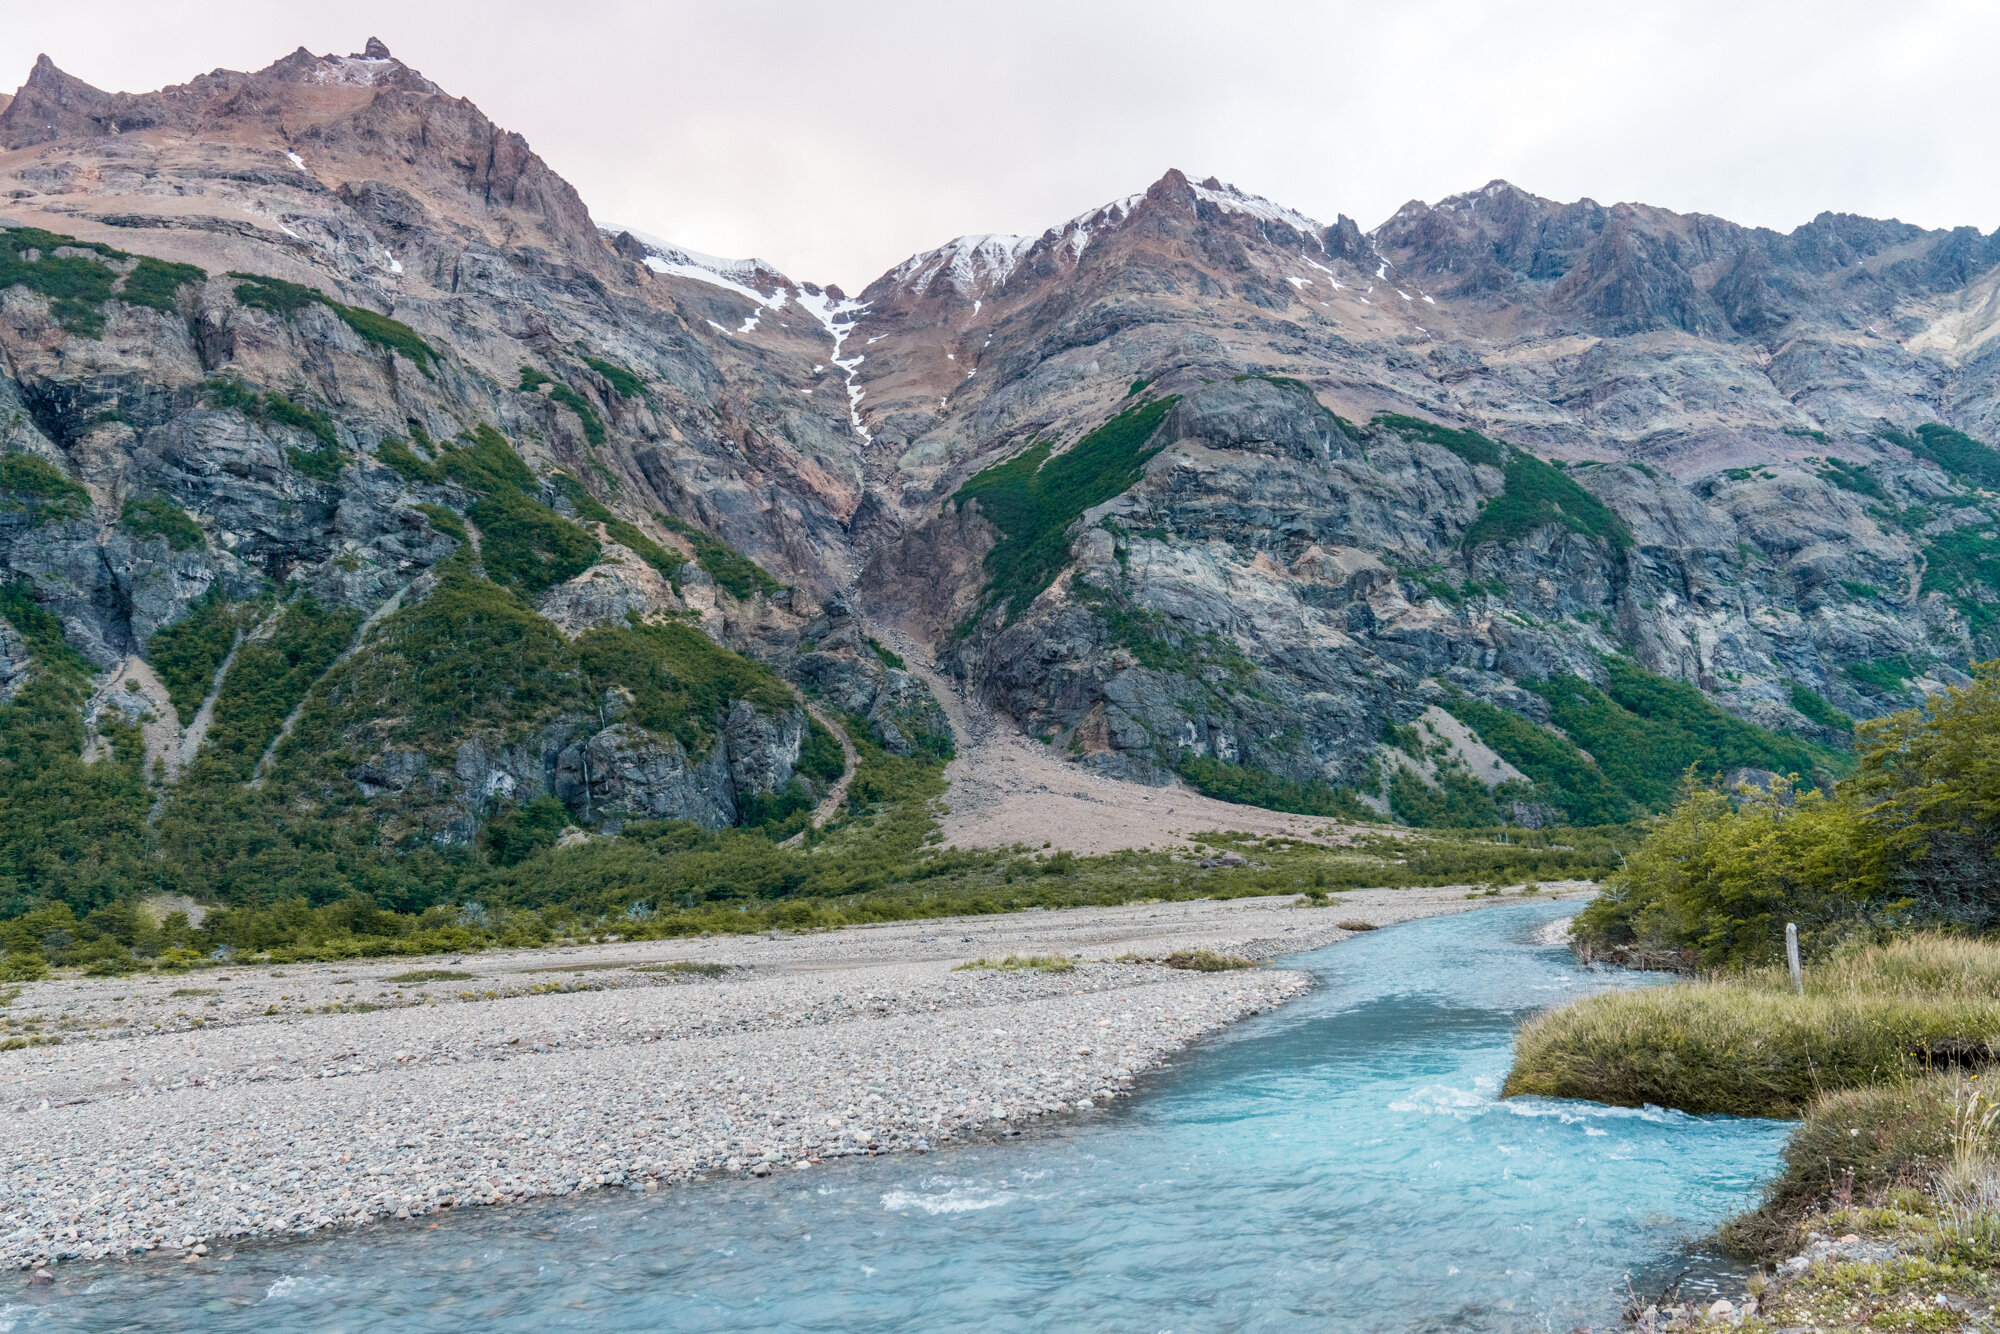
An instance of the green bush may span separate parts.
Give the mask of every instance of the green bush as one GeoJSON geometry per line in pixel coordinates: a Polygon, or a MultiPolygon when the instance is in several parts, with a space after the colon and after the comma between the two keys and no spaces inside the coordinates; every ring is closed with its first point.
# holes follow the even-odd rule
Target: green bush
{"type": "Polygon", "coordinates": [[[839,741],[831,731],[809,716],[797,769],[822,783],[831,783],[838,780],[845,771],[846,764],[844,752],[839,741]]]}
{"type": "Polygon", "coordinates": [[[569,811],[559,799],[549,796],[539,796],[520,807],[503,810],[490,817],[484,829],[484,837],[488,855],[501,866],[513,866],[539,851],[553,846],[569,823],[569,811]]]}
{"type": "Polygon", "coordinates": [[[101,337],[104,325],[103,305],[112,299],[177,315],[180,288],[205,281],[207,272],[195,266],[139,257],[131,272],[121,278],[111,264],[136,258],[102,243],[86,242],[33,227],[0,228],[0,288],[21,286],[47,297],[55,320],[67,331],[91,338],[101,337]],[[62,256],[53,253],[62,248],[85,253],[62,256]]]}
{"type": "Polygon", "coordinates": [[[1378,819],[1348,788],[1335,787],[1320,780],[1295,781],[1252,765],[1226,762],[1187,752],[1176,767],[1176,772],[1200,793],[1223,801],[1281,811],[1353,821],[1378,819]]]}
{"type": "Polygon", "coordinates": [[[768,596],[779,592],[784,586],[759,566],[716,537],[674,516],[656,513],[655,519],[670,530],[687,539],[694,548],[697,562],[718,584],[736,598],[745,599],[758,592],[768,596]]]}
{"type": "Polygon", "coordinates": [[[194,763],[196,782],[242,782],[250,779],[267,745],[276,737],[282,723],[345,648],[363,619],[359,612],[349,609],[325,609],[308,596],[289,605],[269,639],[247,639],[240,647],[220,689],[207,738],[194,763]]]}
{"type": "Polygon", "coordinates": [[[628,369],[605,360],[584,356],[584,362],[608,381],[619,396],[628,400],[648,398],[643,381],[628,369]]]}
{"type": "Polygon", "coordinates": [[[140,539],[157,537],[165,539],[172,551],[200,550],[205,544],[205,537],[201,529],[189,515],[164,497],[153,496],[127,500],[121,512],[119,526],[140,539]]]}
{"type": "Polygon", "coordinates": [[[91,504],[88,491],[38,456],[26,453],[0,454],[0,512],[27,513],[30,528],[82,517],[90,514],[91,504]]]}
{"type": "Polygon", "coordinates": [[[467,513],[480,530],[480,557],[490,577],[526,597],[533,597],[595,565],[602,552],[596,538],[519,490],[507,487],[497,489],[473,505],[467,513]]]}
{"type": "Polygon", "coordinates": [[[1444,708],[1474,731],[1480,740],[1528,777],[1533,785],[1535,798],[1560,810],[1569,822],[1581,825],[1615,824],[1631,818],[1631,802],[1569,737],[1556,734],[1516,714],[1461,695],[1446,702],[1444,708]]]}
{"type": "Polygon", "coordinates": [[[976,473],[952,498],[957,505],[977,501],[982,515],[1003,535],[984,560],[987,577],[986,601],[981,610],[1000,605],[1010,615],[1019,615],[1052,583],[1068,556],[1068,527],[1088,509],[1129,489],[1165,442],[1153,443],[1160,421],[1180,399],[1170,396],[1135,403],[1083,437],[1070,449],[1052,459],[1054,440],[1040,440],[1019,456],[976,473]]]}
{"type": "Polygon", "coordinates": [[[326,306],[364,340],[390,353],[400,352],[427,377],[433,377],[433,365],[439,358],[438,352],[407,325],[376,312],[338,302],[313,288],[272,277],[233,271],[228,276],[240,280],[234,294],[242,306],[265,310],[289,318],[313,304],[326,306]]]}
{"type": "Polygon", "coordinates": [[[209,381],[202,387],[213,407],[238,411],[266,425],[274,423],[311,435],[319,443],[315,450],[286,449],[287,458],[298,471],[321,481],[330,482],[337,480],[345,455],[332,419],[325,412],[299,405],[283,394],[274,391],[261,394],[232,379],[222,378],[209,381]]]}

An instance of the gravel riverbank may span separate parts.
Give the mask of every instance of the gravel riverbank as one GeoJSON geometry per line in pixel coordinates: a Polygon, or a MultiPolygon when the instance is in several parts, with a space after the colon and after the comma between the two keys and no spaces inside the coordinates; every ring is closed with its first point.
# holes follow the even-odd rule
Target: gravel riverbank
{"type": "Polygon", "coordinates": [[[1340,939],[1339,921],[1389,922],[1480,906],[1459,888],[1348,893],[1332,908],[1302,908],[1294,897],[1144,905],[905,923],[804,936],[646,942],[429,959],[220,970],[146,979],[57,979],[30,985],[6,1012],[11,1031],[62,1041],[0,1052],[0,1107],[8,1111],[0,1263],[18,1265],[161,1250],[202,1254],[223,1241],[609,1186],[641,1190],[715,1171],[795,1172],[832,1156],[932,1148],[968,1134],[1011,1133],[1041,1117],[1099,1107],[1190,1040],[1302,992],[1305,974],[1265,968],[1203,974],[1116,959],[1200,948],[1267,958],[1340,939]],[[1069,956],[1069,972],[961,970],[961,963],[1010,955],[1069,956]]]}

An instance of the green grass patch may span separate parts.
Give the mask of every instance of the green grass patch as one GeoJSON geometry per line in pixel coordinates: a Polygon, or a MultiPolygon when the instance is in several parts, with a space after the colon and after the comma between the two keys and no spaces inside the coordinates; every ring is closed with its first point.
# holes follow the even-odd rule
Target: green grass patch
{"type": "Polygon", "coordinates": [[[1179,400],[1177,395],[1135,403],[1091,432],[1058,457],[1051,457],[1054,441],[1041,440],[1016,457],[979,472],[953,495],[954,504],[979,503],[981,513],[1003,536],[986,557],[987,595],[983,609],[1001,605],[1009,616],[1021,613],[1052,583],[1068,556],[1067,529],[1084,511],[1127,490],[1138,481],[1146,464],[1163,446],[1152,441],[1163,418],[1179,400]]]}
{"type": "Polygon", "coordinates": [[[1926,564],[1921,586],[1922,593],[1943,592],[1967,619],[1976,635],[1989,636],[2000,619],[2000,534],[1989,522],[1961,528],[1932,538],[1922,546],[1926,564]]]}
{"type": "Polygon", "coordinates": [[[91,509],[90,497],[86,490],[40,457],[26,453],[11,453],[0,457],[0,512],[27,513],[30,528],[87,516],[91,509]]]}
{"type": "Polygon", "coordinates": [[[603,445],[607,437],[606,427],[594,407],[571,387],[561,382],[552,382],[549,397],[555,402],[570,409],[580,420],[587,442],[593,446],[603,445]]]}
{"type": "Polygon", "coordinates": [[[199,525],[184,511],[164,497],[151,496],[128,500],[122,508],[118,526],[140,539],[163,538],[172,551],[200,550],[205,544],[205,537],[199,525]]]}
{"type": "Polygon", "coordinates": [[[329,484],[337,479],[345,457],[334,422],[326,412],[300,405],[280,392],[259,393],[235,379],[221,378],[208,381],[202,388],[213,407],[240,412],[266,426],[275,424],[308,434],[318,443],[313,450],[286,448],[287,459],[299,472],[329,484]]]}
{"type": "Polygon", "coordinates": [[[444,480],[443,471],[434,463],[418,456],[407,442],[396,436],[386,436],[377,444],[376,460],[395,471],[407,481],[416,484],[437,484],[444,480]]]}
{"type": "Polygon", "coordinates": [[[1853,720],[1835,708],[1820,694],[1794,681],[1790,686],[1790,701],[1794,709],[1812,721],[1824,727],[1851,734],[1854,729],[1853,720]]]}

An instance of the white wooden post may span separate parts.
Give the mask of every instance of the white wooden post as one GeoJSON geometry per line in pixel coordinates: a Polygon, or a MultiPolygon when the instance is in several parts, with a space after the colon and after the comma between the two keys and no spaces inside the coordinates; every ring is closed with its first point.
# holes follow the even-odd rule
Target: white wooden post
{"type": "Polygon", "coordinates": [[[1786,927],[1786,953],[1790,974],[1796,991],[1802,995],[1803,989],[1802,971],[1798,943],[1798,933],[1796,924],[1787,922],[1786,927]]]}

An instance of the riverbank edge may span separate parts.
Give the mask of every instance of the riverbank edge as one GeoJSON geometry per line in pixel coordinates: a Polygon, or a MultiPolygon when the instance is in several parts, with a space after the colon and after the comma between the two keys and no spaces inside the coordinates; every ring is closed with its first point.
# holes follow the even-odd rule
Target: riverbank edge
{"type": "MultiPolygon", "coordinates": [[[[460,1208],[566,1196],[614,1186],[647,1191],[719,1177],[763,1176],[812,1166],[833,1157],[873,1156],[889,1152],[930,1152],[992,1136],[996,1121],[969,1117],[950,1126],[923,1126],[912,1143],[884,1143],[820,1152],[799,1160],[779,1155],[752,1163],[709,1153],[711,1166],[691,1171],[652,1173],[610,1172],[582,1173],[567,1187],[475,1196],[455,1192],[395,1208],[369,1208],[306,1227],[285,1223],[224,1231],[196,1227],[175,1241],[148,1240],[134,1245],[113,1238],[94,1245],[64,1245],[69,1239],[43,1235],[39,1245],[9,1245],[12,1254],[0,1253],[0,1266],[30,1271],[37,1281],[55,1264],[169,1257],[198,1260],[231,1245],[313,1235],[324,1230],[429,1216],[460,1208]]],[[[1135,1093],[1139,1077],[1175,1059],[1193,1044],[1249,1016],[1302,995],[1312,986],[1307,974],[1261,969],[1199,975],[1226,985],[1230,979],[1256,979],[1256,994],[1223,1005],[1198,1023],[1155,1035],[1146,1055],[1115,1082],[1083,1081],[1092,1087],[1064,1090],[1072,1095],[1065,1111],[1004,1117],[1012,1139],[1028,1125],[1053,1132],[1084,1114],[1077,1093],[1088,1093],[1094,1106],[1135,1093]]],[[[1265,958],[1316,950],[1353,934],[1337,925],[1349,915],[1315,907],[1292,919],[1302,924],[1280,936],[1244,936],[1210,928],[1188,943],[1222,953],[1244,952],[1265,958]]],[[[1523,901],[1520,891],[1491,896],[1456,887],[1368,892],[1378,902],[1358,905],[1355,894],[1343,895],[1337,906],[1360,908],[1389,923],[1523,901]]],[[[1538,901],[1585,898],[1596,887],[1584,882],[1550,887],[1538,901]]],[[[1101,912],[1092,908],[1039,913],[1037,925],[1052,927],[1101,912]]],[[[909,924],[883,924],[827,933],[829,937],[865,936],[878,943],[886,931],[909,924]]],[[[566,954],[619,952],[620,947],[606,945],[566,954]]],[[[1212,904],[1225,915],[1233,905],[1258,901],[1228,900],[1212,904]]],[[[970,928],[995,921],[984,918],[954,919],[970,928]]]]}

